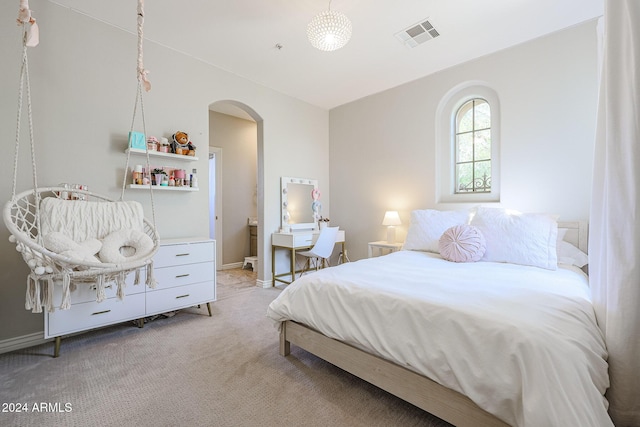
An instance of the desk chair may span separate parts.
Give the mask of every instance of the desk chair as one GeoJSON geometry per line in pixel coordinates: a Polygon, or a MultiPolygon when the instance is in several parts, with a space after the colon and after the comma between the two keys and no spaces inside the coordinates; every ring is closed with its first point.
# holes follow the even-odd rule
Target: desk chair
{"type": "Polygon", "coordinates": [[[333,251],[335,245],[339,227],[326,227],[321,229],[317,241],[311,249],[307,251],[298,252],[298,255],[306,257],[305,265],[300,273],[300,277],[311,268],[312,261],[314,262],[314,266],[316,270],[325,266],[329,266],[329,258],[333,251]]]}

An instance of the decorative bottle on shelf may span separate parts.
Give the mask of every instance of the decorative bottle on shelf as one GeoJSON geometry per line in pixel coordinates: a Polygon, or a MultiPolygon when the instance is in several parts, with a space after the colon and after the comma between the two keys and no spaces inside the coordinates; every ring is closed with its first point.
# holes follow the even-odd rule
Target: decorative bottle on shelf
{"type": "Polygon", "coordinates": [[[142,184],[143,172],[143,166],[141,165],[136,165],[133,171],[133,184],[141,185],[142,184]]]}
{"type": "Polygon", "coordinates": [[[193,188],[198,188],[197,169],[193,169],[192,172],[190,181],[192,189],[193,188]]]}

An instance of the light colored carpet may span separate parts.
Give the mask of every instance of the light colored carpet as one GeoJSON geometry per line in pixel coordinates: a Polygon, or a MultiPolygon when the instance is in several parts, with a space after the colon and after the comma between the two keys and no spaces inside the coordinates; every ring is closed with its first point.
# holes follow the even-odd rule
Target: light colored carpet
{"type": "Polygon", "coordinates": [[[5,426],[270,426],[293,425],[316,426],[449,426],[425,412],[293,346],[291,355],[285,358],[278,355],[278,333],[265,315],[267,306],[280,293],[279,288],[263,289],[255,287],[255,275],[245,269],[218,272],[218,301],[212,303],[213,317],[208,317],[206,307],[184,310],[169,318],[160,317],[147,323],[142,329],[126,323],[63,339],[60,358],[52,358],[52,343],[0,355],[0,425],[5,426]],[[4,412],[11,403],[26,404],[27,412],[4,412]],[[47,407],[45,412],[34,412],[42,404],[47,407]]]}

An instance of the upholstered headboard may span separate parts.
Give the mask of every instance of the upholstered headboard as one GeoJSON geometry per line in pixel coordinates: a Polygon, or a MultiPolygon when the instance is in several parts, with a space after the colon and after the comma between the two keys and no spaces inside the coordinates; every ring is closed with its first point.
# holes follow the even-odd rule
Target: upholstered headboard
{"type": "Polygon", "coordinates": [[[575,221],[571,222],[558,222],[558,228],[563,228],[568,229],[563,239],[577,247],[584,252],[588,253],[588,221],[575,221]]]}

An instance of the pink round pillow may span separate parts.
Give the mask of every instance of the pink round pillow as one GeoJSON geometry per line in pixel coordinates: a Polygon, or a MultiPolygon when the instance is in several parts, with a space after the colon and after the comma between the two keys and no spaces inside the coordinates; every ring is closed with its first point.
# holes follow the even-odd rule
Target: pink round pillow
{"type": "Polygon", "coordinates": [[[486,249],[486,244],[485,239],[480,230],[474,226],[465,224],[451,227],[445,231],[439,240],[439,248],[441,256],[446,260],[456,262],[475,262],[480,260],[484,254],[486,249]]]}

